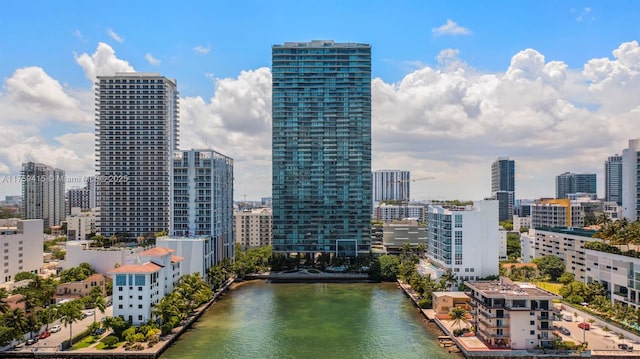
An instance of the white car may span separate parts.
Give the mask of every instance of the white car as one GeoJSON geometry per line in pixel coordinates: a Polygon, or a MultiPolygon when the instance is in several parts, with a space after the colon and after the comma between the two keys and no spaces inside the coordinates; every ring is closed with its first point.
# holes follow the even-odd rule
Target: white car
{"type": "Polygon", "coordinates": [[[56,325],[52,327],[51,326],[50,332],[54,333],[58,332],[62,330],[62,327],[60,325],[56,325]]]}

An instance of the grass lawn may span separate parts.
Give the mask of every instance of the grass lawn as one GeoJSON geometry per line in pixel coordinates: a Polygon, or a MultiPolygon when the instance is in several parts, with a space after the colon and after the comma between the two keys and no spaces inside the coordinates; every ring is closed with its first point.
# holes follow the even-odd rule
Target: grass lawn
{"type": "Polygon", "coordinates": [[[88,336],[73,345],[72,350],[75,350],[85,348],[90,346],[91,344],[95,343],[95,338],[92,336],[88,336]]]}
{"type": "Polygon", "coordinates": [[[559,291],[560,289],[563,285],[559,283],[547,282],[534,282],[532,283],[539,287],[546,290],[559,295],[559,291]]]}

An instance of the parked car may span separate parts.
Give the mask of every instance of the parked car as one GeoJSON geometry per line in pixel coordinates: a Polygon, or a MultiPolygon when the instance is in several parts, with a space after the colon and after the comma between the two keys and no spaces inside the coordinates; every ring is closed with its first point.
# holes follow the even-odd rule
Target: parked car
{"type": "Polygon", "coordinates": [[[629,351],[633,351],[633,346],[631,346],[625,343],[620,343],[622,344],[618,344],[618,348],[622,350],[629,351]]]}
{"type": "Polygon", "coordinates": [[[56,333],[62,330],[62,327],[59,325],[55,325],[52,327],[51,328],[50,332],[52,333],[56,333]]]}
{"type": "Polygon", "coordinates": [[[51,332],[47,331],[45,331],[41,333],[38,337],[40,339],[44,339],[50,336],[51,334],[51,332]]]}
{"type": "Polygon", "coordinates": [[[32,345],[38,342],[38,337],[34,337],[32,338],[31,338],[26,341],[26,345],[32,345]]]}
{"type": "Polygon", "coordinates": [[[571,332],[565,327],[560,327],[559,330],[563,335],[570,336],[571,334],[571,332]]]}
{"type": "Polygon", "coordinates": [[[580,329],[589,330],[590,330],[590,324],[586,322],[581,322],[583,323],[579,323],[578,326],[580,329]]]}

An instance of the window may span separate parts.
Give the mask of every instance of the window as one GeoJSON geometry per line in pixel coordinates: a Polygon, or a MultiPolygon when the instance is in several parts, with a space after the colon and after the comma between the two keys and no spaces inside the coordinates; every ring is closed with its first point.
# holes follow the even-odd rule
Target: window
{"type": "Polygon", "coordinates": [[[139,315],[138,318],[139,321],[142,321],[143,320],[143,316],[141,315],[139,315]]]}
{"type": "Polygon", "coordinates": [[[118,298],[119,300],[123,300],[123,296],[119,296],[118,298]]]}
{"type": "Polygon", "coordinates": [[[530,325],[535,325],[535,321],[530,321],[530,325]]]}
{"type": "MultiPolygon", "coordinates": [[[[116,285],[121,286],[127,285],[126,284],[126,275],[122,274],[117,274],[116,277],[116,285]]],[[[121,291],[121,288],[120,289],[121,291]]]]}
{"type": "Polygon", "coordinates": [[[118,287],[118,291],[123,291],[123,287],[118,287]]]}
{"type": "Polygon", "coordinates": [[[143,289],[143,287],[138,287],[138,291],[142,291],[143,289]]]}
{"type": "Polygon", "coordinates": [[[138,300],[142,300],[143,298],[143,296],[138,296],[138,300]]]}
{"type": "Polygon", "coordinates": [[[141,304],[139,304],[138,307],[138,309],[142,309],[143,305],[141,304]]]}
{"type": "Polygon", "coordinates": [[[535,335],[535,331],[533,330],[531,330],[530,333],[530,335],[535,335]]]}
{"type": "Polygon", "coordinates": [[[119,309],[123,309],[123,305],[121,304],[117,307],[119,307],[119,309]]]}
{"type": "Polygon", "coordinates": [[[141,286],[145,285],[145,275],[136,274],[135,277],[135,285],[137,286],[141,286]]]}

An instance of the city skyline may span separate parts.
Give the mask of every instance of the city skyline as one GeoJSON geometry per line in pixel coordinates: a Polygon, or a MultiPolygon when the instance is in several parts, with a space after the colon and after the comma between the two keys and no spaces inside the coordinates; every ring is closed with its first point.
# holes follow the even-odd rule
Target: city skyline
{"type": "MultiPolygon", "coordinates": [[[[488,166],[495,157],[508,156],[518,162],[518,198],[550,197],[554,192],[554,177],[562,172],[597,173],[598,195],[604,196],[603,160],[627,147],[627,141],[640,135],[640,125],[633,116],[640,103],[634,95],[640,87],[640,60],[635,23],[640,6],[630,1],[598,6],[577,2],[526,2],[512,10],[505,1],[488,4],[425,4],[410,1],[392,5],[371,1],[363,14],[361,2],[323,4],[343,27],[320,21],[319,5],[292,6],[287,0],[273,4],[249,1],[239,4],[209,4],[170,11],[166,4],[144,9],[145,20],[137,15],[145,4],[128,4],[104,9],[97,5],[81,6],[77,3],[54,4],[35,2],[36,6],[15,3],[5,6],[12,16],[0,20],[0,52],[10,55],[0,58],[0,123],[10,141],[0,147],[0,176],[19,174],[21,162],[35,161],[64,169],[69,177],[94,174],[93,76],[112,75],[117,71],[155,72],[177,80],[180,97],[180,128],[182,149],[213,147],[235,159],[235,197],[255,199],[271,195],[271,89],[270,48],[275,43],[321,39],[372,44],[372,170],[401,168],[412,172],[414,178],[433,176],[435,180],[412,184],[412,199],[446,198],[473,199],[485,198],[490,179],[488,166]]],[[[20,194],[20,183],[1,183],[0,196],[20,194]]]]}

